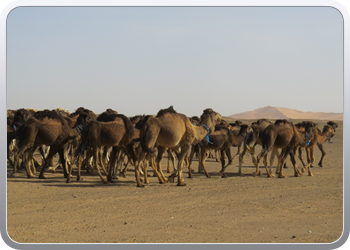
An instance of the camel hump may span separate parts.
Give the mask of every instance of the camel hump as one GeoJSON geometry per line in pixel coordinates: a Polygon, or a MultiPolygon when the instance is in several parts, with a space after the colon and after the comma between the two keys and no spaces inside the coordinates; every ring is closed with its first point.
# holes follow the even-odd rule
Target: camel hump
{"type": "Polygon", "coordinates": [[[285,119],[279,119],[277,120],[276,120],[274,124],[277,125],[290,123],[285,119]]]}
{"type": "Polygon", "coordinates": [[[178,113],[174,110],[173,106],[168,107],[170,108],[164,109],[159,110],[156,116],[157,117],[161,117],[165,115],[166,114],[171,113],[175,114],[173,113],[178,113]]]}
{"type": "Polygon", "coordinates": [[[75,112],[74,112],[69,115],[69,117],[73,117],[82,114],[80,113],[85,113],[91,116],[96,116],[96,114],[92,111],[83,107],[78,108],[75,112]]]}
{"type": "Polygon", "coordinates": [[[33,115],[36,119],[41,121],[45,119],[46,118],[55,120],[60,122],[63,126],[67,125],[67,120],[66,120],[64,115],[63,115],[59,112],[56,110],[52,110],[44,109],[46,110],[38,111],[33,115]]]}

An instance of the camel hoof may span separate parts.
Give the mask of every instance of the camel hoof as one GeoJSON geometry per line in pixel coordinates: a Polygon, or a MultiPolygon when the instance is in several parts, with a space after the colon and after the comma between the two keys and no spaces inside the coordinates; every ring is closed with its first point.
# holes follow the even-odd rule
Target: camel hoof
{"type": "Polygon", "coordinates": [[[67,180],[66,183],[71,183],[72,181],[71,180],[67,180]]]}
{"type": "Polygon", "coordinates": [[[168,180],[170,183],[174,183],[174,177],[170,176],[169,175],[168,180]]]}
{"type": "Polygon", "coordinates": [[[211,178],[211,175],[207,174],[209,175],[206,175],[207,178],[211,178]]]}
{"type": "Polygon", "coordinates": [[[311,172],[308,176],[314,176],[311,172]]]}
{"type": "Polygon", "coordinates": [[[297,177],[301,177],[301,174],[299,173],[297,173],[293,176],[297,177]]]}
{"type": "Polygon", "coordinates": [[[45,179],[47,178],[43,175],[39,175],[39,179],[45,179]]]}
{"type": "Polygon", "coordinates": [[[180,183],[178,183],[177,186],[186,186],[186,183],[182,182],[180,183]]]}
{"type": "Polygon", "coordinates": [[[227,178],[226,174],[224,172],[221,177],[222,178],[227,178]]]}
{"type": "Polygon", "coordinates": [[[285,176],[283,175],[279,175],[278,178],[285,178],[285,176]]]}
{"type": "Polygon", "coordinates": [[[259,175],[260,177],[260,170],[258,173],[256,172],[253,173],[252,176],[255,177],[259,175]]]}
{"type": "Polygon", "coordinates": [[[142,184],[139,185],[138,183],[137,187],[143,188],[146,187],[142,184]]]}

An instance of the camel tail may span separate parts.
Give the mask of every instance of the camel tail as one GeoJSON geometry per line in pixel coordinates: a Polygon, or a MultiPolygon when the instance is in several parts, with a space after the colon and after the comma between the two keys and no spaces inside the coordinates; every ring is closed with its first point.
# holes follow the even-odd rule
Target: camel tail
{"type": "Polygon", "coordinates": [[[140,143],[142,148],[144,152],[149,153],[153,153],[157,151],[154,149],[153,150],[148,147],[145,143],[144,140],[141,139],[140,143]]]}
{"type": "Polygon", "coordinates": [[[147,122],[146,125],[145,123],[141,129],[140,136],[140,144],[142,148],[143,151],[147,153],[153,153],[157,151],[154,149],[148,148],[150,147],[146,144],[147,138],[147,132],[149,129],[149,125],[147,122]]]}
{"type": "Polygon", "coordinates": [[[126,130],[124,137],[125,144],[126,144],[130,143],[133,139],[135,134],[134,129],[134,127],[131,122],[129,118],[124,115],[120,114],[117,114],[116,117],[118,117],[122,119],[126,130]]]}

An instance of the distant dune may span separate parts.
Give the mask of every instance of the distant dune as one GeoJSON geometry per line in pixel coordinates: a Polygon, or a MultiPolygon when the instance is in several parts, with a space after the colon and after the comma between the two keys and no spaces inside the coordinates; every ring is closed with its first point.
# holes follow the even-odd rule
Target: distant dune
{"type": "Polygon", "coordinates": [[[296,119],[315,120],[313,119],[320,120],[343,120],[343,113],[336,113],[314,112],[305,112],[293,109],[266,106],[266,107],[261,108],[254,110],[231,115],[228,117],[239,119],[258,119],[262,118],[273,119],[296,119]]]}

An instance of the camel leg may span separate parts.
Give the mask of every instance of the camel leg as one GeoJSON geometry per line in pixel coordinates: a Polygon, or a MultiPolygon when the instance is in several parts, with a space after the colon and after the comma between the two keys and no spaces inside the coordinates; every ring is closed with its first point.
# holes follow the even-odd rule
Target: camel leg
{"type": "Polygon", "coordinates": [[[173,153],[169,148],[167,151],[168,155],[167,160],[167,173],[171,173],[173,172],[170,168],[170,161],[171,161],[173,165],[173,169],[175,169],[175,167],[174,158],[175,158],[173,153]]]}
{"type": "Polygon", "coordinates": [[[160,185],[161,184],[163,184],[167,182],[168,180],[165,176],[161,168],[161,161],[165,152],[166,149],[163,147],[158,146],[158,154],[156,158],[156,173],[158,177],[160,185]]]}
{"type": "Polygon", "coordinates": [[[279,161],[278,166],[279,170],[278,174],[278,178],[285,178],[285,176],[283,172],[283,166],[289,153],[285,150],[287,149],[282,149],[282,150],[279,156],[279,161]]]}
{"type": "Polygon", "coordinates": [[[59,152],[60,148],[60,146],[50,146],[50,148],[47,156],[42,167],[39,175],[39,179],[46,179],[46,176],[45,178],[44,173],[46,169],[55,155],[59,152]]]}
{"type": "Polygon", "coordinates": [[[264,164],[266,171],[268,179],[269,178],[273,177],[273,175],[271,175],[270,171],[269,173],[267,158],[267,154],[266,154],[263,159],[264,164]]]}
{"type": "Polygon", "coordinates": [[[189,160],[188,165],[188,178],[193,178],[191,166],[193,157],[195,153],[195,146],[193,146],[192,145],[191,150],[188,160],[189,160]]]}
{"type": "Polygon", "coordinates": [[[149,164],[150,164],[149,159],[147,159],[147,155],[143,165],[144,179],[144,183],[149,184],[148,175],[147,173],[149,164]]]}
{"type": "Polygon", "coordinates": [[[320,167],[323,167],[323,159],[326,154],[326,153],[323,147],[323,144],[319,144],[317,145],[322,154],[321,158],[318,164],[320,167]]]}
{"type": "Polygon", "coordinates": [[[204,165],[206,158],[206,152],[203,147],[202,149],[201,147],[201,155],[200,159],[201,158],[199,162],[199,167],[204,170],[206,177],[209,178],[211,177],[209,173],[207,171],[204,165]]]}
{"type": "Polygon", "coordinates": [[[97,148],[93,148],[93,157],[94,167],[102,182],[102,183],[107,184],[109,183],[108,180],[103,177],[101,173],[99,167],[100,169],[100,163],[102,164],[100,156],[100,150],[97,148]]]}
{"type": "MultiPolygon", "coordinates": [[[[76,160],[76,164],[78,169],[77,177],[77,181],[78,181],[82,180],[81,175],[81,170],[82,156],[78,156],[75,160],[76,160]]],[[[68,167],[68,173],[66,183],[71,183],[72,181],[71,182],[72,172],[73,164],[69,164],[68,167]]]]}
{"type": "Polygon", "coordinates": [[[293,165],[294,169],[294,176],[296,177],[300,177],[301,175],[300,171],[299,171],[297,166],[296,163],[295,156],[292,150],[289,154],[290,155],[290,159],[293,165]]]}
{"type": "Polygon", "coordinates": [[[231,160],[234,160],[235,156],[240,155],[241,146],[240,144],[237,148],[237,151],[235,155],[233,155],[231,160]]]}
{"type": "Polygon", "coordinates": [[[134,164],[135,170],[135,178],[137,183],[137,187],[144,187],[144,186],[141,181],[140,176],[140,170],[139,172],[140,166],[145,156],[145,153],[141,150],[138,155],[137,158],[137,159],[134,164]]]}
{"type": "Polygon", "coordinates": [[[183,145],[181,148],[181,152],[178,157],[178,163],[177,167],[178,177],[178,181],[177,186],[185,186],[186,184],[184,180],[183,174],[182,171],[183,164],[184,158],[187,155],[190,148],[190,145],[183,145]]]}
{"type": "MultiPolygon", "coordinates": [[[[276,156],[278,160],[279,156],[278,150],[277,148],[273,148],[270,156],[270,161],[269,170],[271,174],[272,172],[272,168],[274,160],[274,159],[276,156]]],[[[277,175],[277,168],[279,167],[276,167],[275,175],[276,173],[277,175]]],[[[273,174],[270,175],[274,176],[273,174]]]]}
{"type": "Polygon", "coordinates": [[[244,176],[243,175],[241,168],[242,169],[243,158],[247,150],[244,146],[244,148],[242,152],[239,156],[239,168],[238,173],[240,176],[244,176]]]}
{"type": "Polygon", "coordinates": [[[259,166],[261,158],[265,157],[266,156],[267,156],[268,151],[264,149],[263,149],[261,153],[257,156],[256,163],[256,170],[254,174],[253,172],[253,176],[255,176],[260,175],[260,171],[259,166]]]}
{"type": "Polygon", "coordinates": [[[225,178],[226,176],[225,171],[228,166],[232,164],[232,161],[233,157],[231,156],[231,152],[230,148],[228,149],[224,150],[226,151],[221,151],[221,158],[222,168],[220,172],[221,174],[222,172],[222,176],[220,177],[225,178]],[[225,159],[224,154],[225,152],[228,159],[228,162],[226,166],[225,163],[225,159]]]}
{"type": "Polygon", "coordinates": [[[111,153],[110,152],[109,166],[108,172],[107,179],[108,182],[113,183],[112,177],[113,179],[113,173],[115,170],[115,168],[116,162],[120,152],[120,148],[118,147],[113,147],[111,153]]]}

